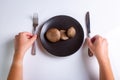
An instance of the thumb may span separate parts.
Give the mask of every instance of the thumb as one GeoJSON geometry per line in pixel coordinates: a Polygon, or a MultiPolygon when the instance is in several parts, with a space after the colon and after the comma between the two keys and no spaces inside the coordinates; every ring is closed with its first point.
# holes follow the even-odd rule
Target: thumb
{"type": "Polygon", "coordinates": [[[32,43],[37,39],[37,35],[33,35],[31,39],[30,38],[30,43],[32,43]]]}
{"type": "Polygon", "coordinates": [[[94,46],[93,45],[90,38],[86,38],[86,40],[87,44],[90,49],[94,46]]]}

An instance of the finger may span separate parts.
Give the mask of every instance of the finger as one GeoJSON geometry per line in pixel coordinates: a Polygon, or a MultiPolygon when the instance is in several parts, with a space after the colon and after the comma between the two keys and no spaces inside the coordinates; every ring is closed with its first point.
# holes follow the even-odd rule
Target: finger
{"type": "Polygon", "coordinates": [[[91,42],[94,43],[96,39],[94,36],[92,39],[91,37],[91,42]]]}
{"type": "Polygon", "coordinates": [[[17,36],[19,35],[15,35],[15,38],[19,37],[17,36]]]}
{"type": "Polygon", "coordinates": [[[108,45],[107,39],[103,38],[103,41],[108,45]]]}
{"type": "Polygon", "coordinates": [[[15,38],[16,41],[19,37],[19,35],[16,35],[15,38]]]}
{"type": "Polygon", "coordinates": [[[104,37],[103,40],[107,41],[106,37],[105,39],[104,37]]]}
{"type": "Polygon", "coordinates": [[[29,32],[20,32],[19,35],[21,35],[32,36],[33,34],[29,32]]]}
{"type": "Polygon", "coordinates": [[[30,39],[35,35],[27,35],[27,38],[30,39]]]}
{"type": "Polygon", "coordinates": [[[37,39],[37,35],[33,35],[31,39],[30,38],[30,43],[32,43],[37,39]]]}
{"type": "Polygon", "coordinates": [[[19,36],[17,35],[16,34],[14,41],[15,45],[16,44],[16,40],[17,41],[19,36]]]}
{"type": "Polygon", "coordinates": [[[93,45],[90,38],[86,38],[87,44],[90,49],[91,47],[92,49],[93,45]]]}
{"type": "Polygon", "coordinates": [[[103,38],[99,35],[95,35],[93,38],[97,39],[98,38],[103,38]]]}
{"type": "Polygon", "coordinates": [[[88,54],[90,55],[90,52],[92,55],[93,51],[92,48],[93,50],[93,44],[90,38],[86,38],[86,41],[89,48],[88,50],[89,50],[88,54]]]}

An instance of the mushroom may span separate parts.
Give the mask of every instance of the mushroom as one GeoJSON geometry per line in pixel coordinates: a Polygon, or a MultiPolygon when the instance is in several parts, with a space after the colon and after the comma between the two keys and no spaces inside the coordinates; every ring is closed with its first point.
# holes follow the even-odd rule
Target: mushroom
{"type": "Polygon", "coordinates": [[[46,36],[49,41],[52,42],[56,42],[60,40],[60,31],[56,28],[52,28],[50,29],[46,32],[46,36]]]}
{"type": "Polygon", "coordinates": [[[68,36],[67,38],[66,31],[67,30],[60,30],[61,37],[59,38],[62,40],[66,40],[70,38],[68,36]]]}
{"type": "Polygon", "coordinates": [[[72,38],[76,35],[76,31],[74,27],[73,26],[69,28],[67,32],[67,36],[71,38],[72,38]]]}

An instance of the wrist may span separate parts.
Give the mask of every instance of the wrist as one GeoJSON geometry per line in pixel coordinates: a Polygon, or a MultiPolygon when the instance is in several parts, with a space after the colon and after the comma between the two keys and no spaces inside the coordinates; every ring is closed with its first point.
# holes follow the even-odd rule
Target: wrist
{"type": "Polygon", "coordinates": [[[24,50],[20,49],[15,49],[15,53],[20,54],[24,54],[26,52],[24,50]]]}
{"type": "Polygon", "coordinates": [[[23,59],[20,59],[16,57],[15,58],[14,56],[12,65],[18,66],[22,66],[23,64],[23,59]]]}
{"type": "Polygon", "coordinates": [[[98,59],[99,65],[104,65],[109,63],[109,57],[108,56],[104,56],[98,59]]]}
{"type": "Polygon", "coordinates": [[[14,55],[14,59],[12,59],[16,62],[22,62],[23,61],[24,53],[25,52],[15,51],[14,55]]]}
{"type": "Polygon", "coordinates": [[[23,60],[15,59],[14,57],[12,65],[21,66],[23,65],[23,60]]]}

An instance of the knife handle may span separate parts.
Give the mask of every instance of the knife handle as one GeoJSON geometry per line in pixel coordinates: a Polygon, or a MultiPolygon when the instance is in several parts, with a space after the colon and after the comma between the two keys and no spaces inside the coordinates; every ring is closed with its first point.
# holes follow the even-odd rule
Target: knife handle
{"type": "MultiPolygon", "coordinates": [[[[88,56],[91,57],[93,56],[93,54],[88,47],[88,56]]],[[[95,42],[95,38],[94,36],[91,40],[92,44],[93,43],[95,42]]]]}
{"type": "Polygon", "coordinates": [[[91,57],[93,56],[93,54],[88,47],[88,56],[91,57]]]}

